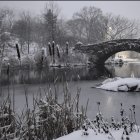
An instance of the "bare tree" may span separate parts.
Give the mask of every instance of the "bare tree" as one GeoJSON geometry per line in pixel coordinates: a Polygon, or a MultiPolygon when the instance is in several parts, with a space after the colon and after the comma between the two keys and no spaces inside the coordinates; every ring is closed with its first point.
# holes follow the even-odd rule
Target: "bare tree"
{"type": "Polygon", "coordinates": [[[42,18],[38,16],[39,17],[35,17],[34,20],[34,22],[32,24],[32,37],[33,41],[37,43],[40,48],[41,46],[41,48],[46,46],[46,35],[45,37],[46,33],[43,20],[42,18]]]}
{"type": "Polygon", "coordinates": [[[0,9],[0,32],[6,32],[4,31],[11,32],[12,27],[14,23],[14,15],[15,17],[14,12],[12,9],[6,8],[2,8],[4,9],[0,9]]]}
{"type": "Polygon", "coordinates": [[[25,21],[24,21],[21,19],[20,19],[16,21],[12,29],[12,33],[13,31],[14,35],[15,33],[19,41],[21,47],[21,51],[24,51],[22,50],[24,43],[25,45],[25,41],[26,31],[25,33],[26,29],[25,31],[26,25],[25,21]]]}
{"type": "Polygon", "coordinates": [[[9,47],[10,46],[12,45],[10,43],[11,39],[11,35],[12,37],[11,33],[11,29],[13,25],[14,19],[14,13],[11,9],[5,8],[4,9],[0,9],[0,73],[1,75],[2,62],[5,55],[5,49],[9,47]]]}
{"type": "Polygon", "coordinates": [[[108,14],[107,16],[108,22],[107,27],[108,25],[107,36],[107,40],[122,39],[127,38],[131,39],[137,37],[138,33],[138,25],[136,21],[134,20],[130,20],[126,18],[119,16],[113,16],[112,14],[108,14]]]}
{"type": "Polygon", "coordinates": [[[24,21],[25,21],[26,25],[25,32],[26,30],[26,40],[28,51],[29,54],[29,51],[31,40],[32,24],[32,20],[31,22],[32,18],[31,20],[31,14],[28,12],[23,12],[21,16],[24,21]]]}
{"type": "Polygon", "coordinates": [[[76,41],[81,40],[85,37],[83,36],[84,28],[84,27],[81,20],[79,19],[71,19],[73,20],[69,20],[67,23],[67,30],[70,35],[74,37],[76,41]]]}
{"type": "Polygon", "coordinates": [[[32,36],[31,38],[32,34],[32,18],[30,13],[28,12],[22,12],[20,15],[20,17],[16,22],[13,27],[13,33],[15,33],[19,39],[20,45],[21,45],[21,49],[22,51],[22,46],[25,44],[27,44],[27,49],[29,54],[30,51],[29,51],[31,40],[32,42],[32,36]]]}
{"type": "MultiPolygon", "coordinates": [[[[138,37],[138,33],[139,29],[138,30],[138,25],[137,21],[133,20],[130,20],[124,17],[119,16],[121,15],[115,16],[111,14],[108,14],[107,17],[108,21],[107,28],[106,40],[124,39],[131,39],[136,38],[138,37]]],[[[128,52],[130,51],[126,52],[125,53],[126,55],[127,53],[127,56],[132,58],[133,57],[137,56],[137,53],[133,52],[128,52]]],[[[118,53],[117,55],[121,55],[124,54],[124,53],[123,51],[122,53],[118,53]]]]}
{"type": "Polygon", "coordinates": [[[93,6],[91,7],[86,7],[82,8],[79,12],[75,13],[74,13],[72,21],[69,21],[68,23],[71,28],[71,32],[75,34],[80,39],[84,39],[86,43],[94,43],[99,42],[104,40],[106,32],[107,21],[106,17],[105,17],[100,9],[93,6]],[[73,30],[74,29],[76,30],[73,30]]]}
{"type": "Polygon", "coordinates": [[[67,41],[71,40],[71,37],[70,39],[67,33],[66,20],[63,18],[61,18],[57,20],[56,36],[56,41],[60,46],[61,47],[62,45],[63,47],[66,42],[67,41]]]}

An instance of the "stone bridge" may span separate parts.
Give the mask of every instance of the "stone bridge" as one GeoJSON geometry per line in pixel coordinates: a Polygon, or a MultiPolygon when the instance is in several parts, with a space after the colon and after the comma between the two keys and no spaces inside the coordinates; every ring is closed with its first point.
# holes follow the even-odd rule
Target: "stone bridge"
{"type": "Polygon", "coordinates": [[[139,52],[140,54],[140,39],[120,39],[118,40],[114,40],[100,43],[91,45],[76,45],[74,50],[79,52],[87,54],[89,57],[89,61],[91,65],[102,66],[104,65],[104,63],[108,58],[116,53],[123,51],[132,51],[139,52]]]}

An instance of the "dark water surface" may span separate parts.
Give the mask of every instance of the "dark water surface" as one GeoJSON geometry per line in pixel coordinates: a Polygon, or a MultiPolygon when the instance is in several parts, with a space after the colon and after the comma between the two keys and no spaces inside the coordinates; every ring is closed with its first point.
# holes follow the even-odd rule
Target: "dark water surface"
{"type": "Polygon", "coordinates": [[[130,114],[129,109],[134,103],[136,106],[136,118],[138,123],[140,124],[140,92],[111,92],[93,88],[92,87],[99,83],[108,77],[113,77],[117,76],[122,77],[132,77],[130,76],[140,77],[140,63],[127,63],[121,67],[117,66],[115,67],[107,66],[107,70],[102,68],[102,69],[89,68],[85,67],[69,68],[50,68],[49,70],[45,69],[39,70],[40,69],[32,70],[10,70],[10,74],[9,79],[6,72],[7,71],[3,71],[0,81],[1,86],[0,99],[1,102],[7,96],[8,92],[12,95],[15,94],[15,104],[17,113],[20,113],[25,106],[25,90],[27,91],[28,95],[29,106],[32,107],[32,103],[33,95],[35,96],[40,95],[41,92],[43,97],[48,89],[49,85],[53,90],[53,81],[57,78],[57,84],[58,98],[60,102],[63,100],[63,81],[68,81],[68,86],[72,96],[74,98],[77,91],[77,88],[81,88],[80,99],[80,104],[85,106],[88,99],[89,99],[88,112],[88,116],[92,119],[94,118],[97,112],[97,102],[100,101],[101,103],[101,110],[104,116],[108,119],[112,116],[119,119],[120,113],[120,103],[122,102],[125,109],[126,109],[126,113],[130,114]]]}

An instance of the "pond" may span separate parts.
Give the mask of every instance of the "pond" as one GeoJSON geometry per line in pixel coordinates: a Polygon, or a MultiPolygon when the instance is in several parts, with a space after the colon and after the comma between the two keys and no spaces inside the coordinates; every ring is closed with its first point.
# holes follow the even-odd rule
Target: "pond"
{"type": "Polygon", "coordinates": [[[140,77],[140,63],[126,63],[122,66],[106,66],[107,69],[101,68],[103,69],[90,68],[86,67],[64,68],[37,69],[30,70],[26,69],[10,70],[10,74],[8,78],[6,71],[2,71],[2,75],[0,81],[1,86],[0,91],[0,102],[6,97],[9,91],[11,96],[15,95],[15,106],[17,113],[21,113],[21,111],[25,106],[25,90],[28,94],[29,105],[32,109],[32,102],[33,96],[44,96],[49,87],[53,88],[54,86],[53,81],[56,80],[58,98],[61,103],[63,96],[63,82],[67,80],[70,93],[74,98],[77,91],[77,88],[81,88],[80,97],[80,105],[86,106],[87,101],[89,98],[89,101],[87,113],[89,118],[94,119],[95,116],[98,110],[97,106],[97,102],[100,101],[101,103],[101,110],[105,118],[109,119],[113,116],[119,119],[120,115],[120,103],[123,103],[123,107],[128,115],[130,114],[129,109],[134,103],[136,106],[136,118],[138,123],[140,124],[140,92],[111,92],[93,88],[97,84],[101,82],[108,77],[132,77],[130,76],[140,77]],[[42,93],[42,95],[39,94],[42,93]]]}

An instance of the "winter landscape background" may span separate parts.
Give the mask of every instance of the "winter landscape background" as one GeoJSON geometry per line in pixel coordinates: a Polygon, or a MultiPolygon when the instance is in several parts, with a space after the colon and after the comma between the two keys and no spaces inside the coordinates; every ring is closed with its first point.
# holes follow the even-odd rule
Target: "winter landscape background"
{"type": "MultiPolygon", "coordinates": [[[[50,1],[46,2],[42,1],[25,1],[21,2],[15,1],[1,1],[0,4],[0,140],[11,139],[20,140],[24,139],[31,140],[50,140],[54,139],[63,140],[76,139],[74,140],[86,139],[88,140],[93,139],[98,140],[109,139],[113,140],[128,139],[135,140],[139,139],[140,111],[140,53],[132,50],[118,52],[114,54],[103,65],[91,63],[92,60],[90,55],[76,50],[76,48],[83,46],[88,46],[114,40],[135,39],[139,42],[140,34],[140,18],[138,14],[140,2],[112,2],[106,1],[102,2],[70,1],[66,2],[60,1],[56,2],[50,1]]],[[[136,46],[132,43],[132,47],[136,46]]],[[[138,42],[137,46],[140,46],[138,42]]]]}

